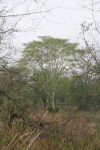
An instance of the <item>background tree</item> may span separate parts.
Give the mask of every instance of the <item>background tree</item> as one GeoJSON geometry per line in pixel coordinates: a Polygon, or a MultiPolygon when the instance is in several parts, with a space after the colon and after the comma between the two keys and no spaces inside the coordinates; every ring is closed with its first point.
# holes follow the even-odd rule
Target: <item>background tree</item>
{"type": "Polygon", "coordinates": [[[0,87],[0,94],[2,103],[1,104],[1,114],[3,114],[4,112],[2,111],[6,111],[5,112],[5,116],[2,116],[2,120],[3,122],[7,121],[7,119],[9,123],[10,128],[12,128],[12,124],[13,120],[15,117],[19,118],[23,118],[23,116],[27,118],[26,116],[27,116],[26,110],[28,105],[28,98],[26,101],[26,98],[24,94],[23,93],[23,89],[26,85],[28,82],[28,81],[25,76],[23,77],[22,73],[21,75],[21,70],[17,69],[19,68],[13,67],[9,67],[9,69],[6,65],[4,69],[4,66],[1,73],[0,71],[0,82],[1,80],[0,87]],[[10,114],[10,119],[8,120],[8,117],[10,114]]]}
{"type": "Polygon", "coordinates": [[[82,73],[83,71],[88,78],[87,83],[87,84],[90,90],[91,89],[90,96],[91,94],[91,100],[95,102],[94,106],[99,105],[97,101],[98,98],[99,100],[100,91],[98,90],[99,88],[98,83],[99,85],[100,68],[99,66],[100,62],[99,55],[100,57],[100,46],[99,42],[100,38],[100,20],[98,16],[100,15],[100,11],[98,5],[99,7],[99,2],[98,0],[94,1],[95,0],[90,1],[84,1],[84,3],[80,2],[80,6],[84,7],[86,9],[91,12],[91,17],[90,21],[88,18],[85,22],[82,23],[81,28],[80,37],[83,41],[84,42],[84,46],[83,51],[84,51],[84,55],[81,55],[82,61],[81,65],[80,66],[82,69],[82,73]],[[97,71],[99,73],[96,73],[96,69],[97,71]],[[90,82],[89,80],[90,78],[90,82]],[[96,95],[94,96],[92,95],[96,95]],[[97,98],[96,96],[97,95],[97,98]]]}
{"type": "MultiPolygon", "coordinates": [[[[19,65],[26,66],[30,73],[30,75],[37,71],[44,72],[47,79],[44,78],[44,81],[39,81],[40,79],[37,81],[41,85],[43,89],[48,95],[51,100],[53,108],[55,107],[54,101],[55,93],[57,89],[58,84],[61,77],[61,76],[65,76],[67,75],[67,71],[71,69],[69,68],[76,64],[76,62],[75,61],[79,59],[76,59],[77,55],[82,51],[77,49],[77,43],[71,43],[66,39],[57,39],[50,37],[39,37],[40,39],[40,41],[35,41],[25,44],[25,49],[23,53],[23,58],[19,61],[19,65]],[[48,69],[48,71],[47,73],[47,71],[44,69],[48,69]],[[48,77],[48,73],[49,72],[49,75],[48,77]],[[44,85],[45,82],[45,87],[44,85]]],[[[42,80],[42,75],[41,78],[42,80]]],[[[34,78],[33,79],[34,81],[34,78]]]]}
{"type": "Polygon", "coordinates": [[[34,1],[36,0],[30,1],[25,1],[21,0],[21,1],[17,0],[17,1],[10,0],[9,2],[7,1],[2,0],[1,2],[0,0],[0,99],[1,111],[7,111],[7,114],[10,114],[10,129],[14,118],[14,116],[24,116],[27,107],[26,107],[28,102],[33,100],[35,103],[34,97],[36,97],[36,92],[35,94],[32,88],[31,89],[32,86],[29,80],[29,77],[27,77],[27,72],[24,67],[20,69],[16,65],[17,53],[19,57],[20,50],[18,45],[21,43],[16,44],[16,40],[17,36],[19,36],[23,33],[27,33],[32,32],[38,28],[41,23],[43,16],[45,17],[46,13],[52,12],[56,8],[50,5],[46,6],[49,1],[43,1],[45,2],[39,1],[34,1]],[[40,19],[37,19],[37,13],[39,17],[40,15],[40,19]],[[26,105],[25,106],[25,107],[22,106],[26,105]]]}
{"type": "MultiPolygon", "coordinates": [[[[99,42],[100,38],[100,20],[98,16],[100,15],[100,11],[98,7],[99,6],[99,2],[98,0],[94,1],[95,0],[90,1],[90,0],[88,1],[84,1],[84,5],[81,1],[80,6],[81,6],[90,11],[91,13],[91,20],[89,20],[89,19],[82,23],[81,26],[80,38],[83,40],[84,44],[84,50],[86,55],[84,56],[87,56],[82,58],[86,64],[87,67],[87,64],[91,64],[90,67],[90,69],[95,65],[99,66],[100,60],[99,61],[100,51],[100,46],[99,42]]],[[[98,68],[99,70],[99,67],[98,68]]]]}
{"type": "Polygon", "coordinates": [[[38,96],[40,100],[41,99],[44,104],[44,108],[46,108],[46,105],[48,97],[49,94],[47,89],[49,88],[47,87],[46,83],[48,80],[50,76],[50,74],[48,70],[48,69],[45,68],[45,69],[38,71],[38,70],[33,73],[32,78],[32,83],[34,91],[37,95],[37,98],[38,96]]]}
{"type": "Polygon", "coordinates": [[[70,78],[69,78],[66,76],[61,76],[58,83],[57,88],[55,95],[55,99],[56,103],[58,103],[62,104],[62,108],[63,108],[63,104],[66,103],[67,103],[68,106],[70,103],[70,82],[71,84],[70,78]]]}

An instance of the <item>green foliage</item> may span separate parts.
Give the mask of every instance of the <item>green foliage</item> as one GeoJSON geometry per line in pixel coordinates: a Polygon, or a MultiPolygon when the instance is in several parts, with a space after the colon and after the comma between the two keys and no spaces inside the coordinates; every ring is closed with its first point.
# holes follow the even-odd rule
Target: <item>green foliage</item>
{"type": "Polygon", "coordinates": [[[58,107],[56,107],[55,110],[55,112],[59,112],[60,108],[58,107]]]}
{"type": "Polygon", "coordinates": [[[30,93],[28,93],[28,89],[26,85],[28,85],[27,79],[26,81],[26,76],[22,74],[21,70],[19,68],[15,67],[8,67],[6,66],[5,70],[1,72],[0,73],[1,84],[0,85],[0,97],[2,101],[2,103],[0,107],[1,111],[1,120],[9,123],[9,121],[11,126],[13,122],[13,119],[14,121],[15,117],[22,118],[28,118],[29,113],[28,115],[27,111],[26,111],[30,104],[26,96],[26,95],[30,93]],[[7,117],[9,114],[9,118],[7,117]],[[11,119],[11,123],[10,121],[11,119]]]}
{"type": "Polygon", "coordinates": [[[70,99],[74,105],[75,104],[80,110],[91,110],[91,108],[95,110],[99,109],[100,99],[100,84],[99,77],[97,78],[91,78],[89,74],[85,73],[80,74],[82,75],[73,76],[72,80],[71,78],[70,91],[70,99]]]}
{"type": "Polygon", "coordinates": [[[50,105],[47,109],[48,111],[52,113],[56,113],[59,112],[60,108],[58,107],[55,108],[55,109],[51,106],[50,105]]]}
{"type": "MultiPolygon", "coordinates": [[[[66,78],[67,72],[73,65],[75,68],[76,62],[77,60],[78,62],[77,55],[82,51],[78,49],[77,50],[78,43],[70,43],[68,39],[61,39],[55,38],[48,36],[44,36],[42,37],[38,37],[39,39],[39,41],[33,41],[26,44],[24,44],[25,48],[23,52],[23,57],[20,61],[20,64],[23,64],[23,66],[27,66],[26,67],[29,72],[29,73],[33,74],[32,78],[33,82],[34,85],[38,87],[39,94],[42,100],[45,104],[45,99],[51,99],[52,102],[50,102],[54,105],[53,101],[58,93],[59,80],[64,76],[66,78]],[[68,67],[69,69],[66,68],[68,67]],[[44,93],[46,94],[41,94],[44,93]]],[[[62,92],[62,95],[66,93],[68,92],[69,87],[68,83],[65,89],[63,86],[62,92]],[[63,91],[64,88],[64,93],[63,91]]],[[[61,81],[60,84],[62,84],[62,82],[65,87],[64,82],[64,81],[61,81]]],[[[64,80],[68,81],[67,80],[67,79],[64,80]]]]}
{"type": "Polygon", "coordinates": [[[85,76],[81,75],[79,75],[74,77],[73,77],[70,88],[70,94],[73,100],[74,104],[76,104],[80,110],[87,110],[89,106],[88,106],[90,102],[90,100],[88,96],[89,90],[88,85],[85,80],[85,76]]]}
{"type": "Polygon", "coordinates": [[[0,147],[3,147],[6,143],[6,138],[4,141],[4,136],[5,136],[0,130],[0,147]]]}

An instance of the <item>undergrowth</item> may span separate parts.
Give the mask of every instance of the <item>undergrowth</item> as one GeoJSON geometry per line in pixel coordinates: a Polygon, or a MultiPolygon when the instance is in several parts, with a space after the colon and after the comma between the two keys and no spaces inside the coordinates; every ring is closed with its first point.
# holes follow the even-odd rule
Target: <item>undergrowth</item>
{"type": "MultiPolygon", "coordinates": [[[[59,112],[54,115],[47,111],[41,110],[37,112],[37,116],[40,116],[40,119],[37,125],[35,126],[33,132],[32,129],[28,126],[27,125],[25,131],[23,131],[21,127],[19,129],[19,121],[17,120],[16,119],[13,123],[13,128],[11,129],[10,130],[6,123],[6,125],[3,125],[2,129],[0,129],[0,149],[3,150],[100,150],[100,127],[98,124],[96,125],[92,123],[85,118],[85,115],[81,116],[79,112],[75,110],[70,111],[69,114],[67,112],[67,116],[62,115],[62,114],[63,113],[59,112]]],[[[36,115],[34,118],[34,114],[31,113],[30,118],[31,119],[37,120],[36,115]]],[[[65,113],[64,111],[63,114],[65,113]]]]}

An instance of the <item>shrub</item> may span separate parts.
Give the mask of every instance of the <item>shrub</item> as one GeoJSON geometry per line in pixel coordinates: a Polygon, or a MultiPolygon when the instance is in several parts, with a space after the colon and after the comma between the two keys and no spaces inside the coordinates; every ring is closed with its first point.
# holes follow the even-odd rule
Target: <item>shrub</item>
{"type": "Polygon", "coordinates": [[[56,113],[59,112],[60,108],[58,107],[55,108],[55,109],[51,106],[50,105],[47,109],[48,111],[52,113],[56,113]]]}

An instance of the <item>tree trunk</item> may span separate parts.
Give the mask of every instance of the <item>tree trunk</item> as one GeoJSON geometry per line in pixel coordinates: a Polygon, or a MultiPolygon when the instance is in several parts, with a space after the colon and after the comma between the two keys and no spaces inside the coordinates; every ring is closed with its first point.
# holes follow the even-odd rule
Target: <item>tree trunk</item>
{"type": "Polygon", "coordinates": [[[46,95],[45,91],[43,89],[42,91],[42,100],[44,104],[44,110],[46,107],[46,103],[47,99],[45,98],[47,98],[46,95]]]}
{"type": "Polygon", "coordinates": [[[44,102],[44,110],[46,107],[46,100],[42,101],[44,102]]]}
{"type": "Polygon", "coordinates": [[[54,97],[54,92],[53,90],[52,97],[52,108],[55,109],[54,97]]]}

